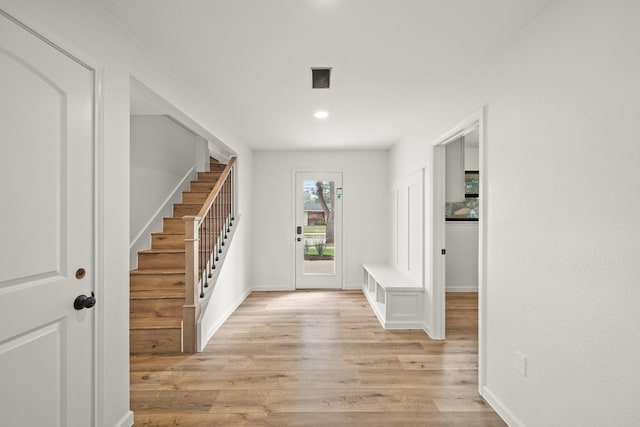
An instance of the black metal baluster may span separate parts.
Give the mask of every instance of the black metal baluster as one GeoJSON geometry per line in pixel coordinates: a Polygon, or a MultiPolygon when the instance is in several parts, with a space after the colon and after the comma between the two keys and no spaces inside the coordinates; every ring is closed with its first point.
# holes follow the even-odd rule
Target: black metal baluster
{"type": "Polygon", "coordinates": [[[211,268],[211,264],[209,255],[210,253],[211,239],[210,235],[211,231],[209,221],[209,211],[204,215],[203,221],[205,225],[206,233],[206,242],[205,246],[204,255],[206,262],[206,272],[207,278],[206,282],[205,287],[208,287],[208,279],[212,278],[211,268]]]}
{"type": "Polygon", "coordinates": [[[209,222],[211,225],[211,244],[209,253],[209,257],[211,260],[211,270],[216,270],[216,262],[219,258],[213,254],[216,250],[216,239],[215,235],[216,229],[216,219],[213,208],[213,203],[209,208],[209,222]]]}
{"type": "MultiPolygon", "coordinates": [[[[219,214],[220,226],[219,233],[220,245],[223,246],[225,245],[224,238],[224,199],[223,186],[221,186],[220,191],[218,195],[219,201],[219,214]]],[[[219,253],[222,253],[222,247],[220,247],[219,253]]]]}
{"type": "Polygon", "coordinates": [[[201,290],[200,294],[200,298],[204,298],[204,287],[203,270],[203,266],[202,249],[201,251],[204,236],[202,224],[200,224],[198,229],[198,233],[199,237],[197,248],[198,252],[197,256],[200,261],[199,269],[200,289],[201,290]]]}
{"type": "Polygon", "coordinates": [[[225,220],[226,226],[225,235],[225,239],[228,237],[227,234],[230,230],[230,221],[231,217],[230,204],[230,192],[229,190],[230,174],[225,181],[225,220]]]}
{"type": "Polygon", "coordinates": [[[231,168],[230,175],[230,205],[231,217],[230,226],[233,226],[233,222],[235,219],[234,198],[235,200],[234,193],[234,183],[235,165],[231,168]]]}

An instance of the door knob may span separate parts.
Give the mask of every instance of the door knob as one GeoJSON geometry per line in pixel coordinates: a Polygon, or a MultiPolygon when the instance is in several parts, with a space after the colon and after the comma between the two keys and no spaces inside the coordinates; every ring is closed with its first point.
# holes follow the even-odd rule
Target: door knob
{"type": "Polygon", "coordinates": [[[302,240],[299,236],[297,239],[298,243],[299,242],[302,240]]]}
{"type": "Polygon", "coordinates": [[[74,301],[74,308],[77,310],[81,310],[87,308],[87,309],[93,307],[96,303],[96,299],[94,293],[95,292],[92,292],[90,297],[87,296],[83,294],[84,295],[79,295],[74,301]]]}

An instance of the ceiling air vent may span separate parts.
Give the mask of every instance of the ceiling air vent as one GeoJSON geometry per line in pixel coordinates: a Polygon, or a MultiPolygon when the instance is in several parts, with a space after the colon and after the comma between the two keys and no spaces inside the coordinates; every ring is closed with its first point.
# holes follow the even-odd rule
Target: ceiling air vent
{"type": "Polygon", "coordinates": [[[320,67],[316,68],[312,68],[312,88],[317,89],[328,88],[330,87],[330,83],[331,67],[320,67]]]}

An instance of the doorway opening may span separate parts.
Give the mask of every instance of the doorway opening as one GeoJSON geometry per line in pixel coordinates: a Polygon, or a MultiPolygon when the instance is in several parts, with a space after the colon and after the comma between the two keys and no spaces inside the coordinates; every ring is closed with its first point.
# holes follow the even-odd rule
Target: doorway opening
{"type": "Polygon", "coordinates": [[[484,111],[480,110],[432,143],[433,147],[433,176],[431,192],[431,222],[430,227],[432,231],[431,255],[432,275],[431,279],[432,295],[428,308],[432,314],[431,323],[431,337],[437,339],[445,339],[446,295],[448,291],[474,291],[477,286],[478,300],[478,360],[479,390],[481,395],[485,376],[485,317],[486,297],[484,292],[485,241],[487,196],[485,183],[487,172],[484,166],[484,111]],[[470,142],[472,151],[477,151],[477,164],[469,158],[465,168],[465,139],[470,142]],[[469,265],[451,265],[447,268],[447,263],[455,262],[451,257],[467,260],[469,265]],[[453,277],[447,278],[447,271],[453,277]]]}

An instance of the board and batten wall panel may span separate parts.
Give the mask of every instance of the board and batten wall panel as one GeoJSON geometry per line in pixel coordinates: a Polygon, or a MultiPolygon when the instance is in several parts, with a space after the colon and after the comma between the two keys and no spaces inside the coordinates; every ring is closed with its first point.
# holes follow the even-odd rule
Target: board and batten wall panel
{"type": "Polygon", "coordinates": [[[393,181],[388,186],[391,210],[392,232],[389,257],[391,265],[419,283],[423,283],[424,258],[423,253],[423,182],[424,172],[421,171],[393,181]]]}

